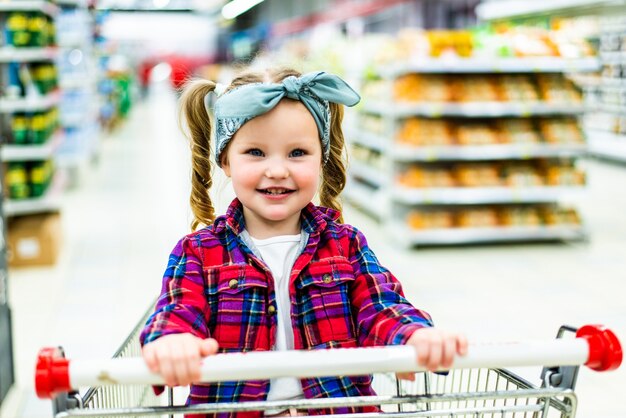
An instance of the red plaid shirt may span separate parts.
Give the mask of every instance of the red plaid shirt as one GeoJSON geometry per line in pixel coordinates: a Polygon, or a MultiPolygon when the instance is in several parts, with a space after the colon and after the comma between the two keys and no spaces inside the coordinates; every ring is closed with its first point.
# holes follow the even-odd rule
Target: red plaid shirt
{"type": "MultiPolygon", "coordinates": [[[[429,314],[415,308],[404,298],[400,283],[389,271],[380,265],[362,233],[350,225],[337,223],[339,212],[310,204],[302,210],[301,227],[309,236],[306,246],[295,262],[290,276],[291,312],[295,349],[325,349],[329,348],[404,344],[416,329],[432,325],[429,314]]],[[[155,312],[148,321],[140,338],[144,345],[164,335],[178,333],[190,333],[201,338],[213,337],[219,342],[220,352],[243,352],[255,350],[271,350],[274,345],[277,322],[274,283],[270,270],[244,243],[239,235],[245,228],[241,203],[235,199],[224,216],[217,218],[213,225],[188,235],[178,243],[171,254],[155,312]]],[[[265,400],[269,389],[269,381],[249,381],[192,385],[187,404],[265,400]]],[[[373,395],[370,377],[301,378],[305,398],[312,398],[373,395]]],[[[354,412],[350,408],[336,408],[332,410],[310,410],[311,414],[354,412]]],[[[236,414],[240,417],[260,417],[262,412],[236,414]]],[[[218,414],[223,418],[230,414],[218,414]]]]}

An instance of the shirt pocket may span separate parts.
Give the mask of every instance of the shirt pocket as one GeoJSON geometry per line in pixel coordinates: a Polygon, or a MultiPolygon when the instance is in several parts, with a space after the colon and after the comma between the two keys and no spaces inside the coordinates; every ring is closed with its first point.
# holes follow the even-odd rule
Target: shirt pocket
{"type": "Polygon", "coordinates": [[[268,288],[267,278],[261,272],[246,264],[235,264],[209,268],[205,270],[207,281],[207,294],[211,307],[211,318],[209,326],[211,336],[217,340],[221,348],[245,351],[252,349],[264,349],[269,344],[267,336],[268,318],[267,310],[268,288]]]}
{"type": "Polygon", "coordinates": [[[307,348],[310,348],[335,341],[345,341],[355,338],[355,328],[351,308],[350,290],[355,279],[351,265],[344,257],[333,257],[312,263],[303,271],[296,283],[297,296],[296,300],[297,306],[294,317],[296,324],[302,329],[307,348]]]}

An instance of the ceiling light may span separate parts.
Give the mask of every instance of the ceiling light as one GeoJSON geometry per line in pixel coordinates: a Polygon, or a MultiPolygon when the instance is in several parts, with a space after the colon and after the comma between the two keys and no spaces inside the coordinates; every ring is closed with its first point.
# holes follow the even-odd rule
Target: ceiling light
{"type": "Polygon", "coordinates": [[[265,0],[234,0],[223,6],[222,11],[222,16],[226,19],[232,19],[240,15],[265,0]]]}

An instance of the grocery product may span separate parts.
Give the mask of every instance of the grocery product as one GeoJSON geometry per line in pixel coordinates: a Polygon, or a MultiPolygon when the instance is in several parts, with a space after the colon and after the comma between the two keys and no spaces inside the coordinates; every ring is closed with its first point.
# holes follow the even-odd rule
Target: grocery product
{"type": "Polygon", "coordinates": [[[585,143],[584,137],[576,120],[572,118],[560,118],[558,119],[543,119],[538,122],[540,131],[543,138],[547,143],[575,144],[585,143]]]}
{"type": "Polygon", "coordinates": [[[401,185],[406,187],[415,188],[442,187],[454,187],[456,184],[455,180],[450,170],[446,168],[434,167],[436,168],[430,167],[411,166],[406,170],[399,174],[397,181],[401,185]]]}
{"type": "Polygon", "coordinates": [[[431,211],[411,211],[407,217],[407,222],[411,228],[419,230],[428,229],[443,229],[455,227],[455,216],[451,211],[437,210],[431,211]]]}
{"type": "Polygon", "coordinates": [[[540,226],[543,222],[538,208],[530,206],[520,206],[518,207],[504,207],[499,212],[500,222],[502,226],[516,227],[525,226],[540,226]]]}
{"type": "Polygon", "coordinates": [[[457,219],[458,226],[464,228],[497,227],[499,224],[498,213],[496,209],[489,207],[483,208],[465,209],[459,212],[457,219]]]}
{"type": "Polygon", "coordinates": [[[540,142],[540,137],[535,128],[533,120],[525,119],[502,119],[496,122],[500,132],[500,137],[503,143],[516,144],[534,144],[540,142]]]}
{"type": "Polygon", "coordinates": [[[454,143],[451,122],[444,120],[417,118],[409,118],[403,122],[397,134],[397,138],[399,142],[415,146],[446,146],[454,143]]]}
{"type": "Polygon", "coordinates": [[[458,145],[466,145],[470,146],[475,145],[492,145],[500,142],[498,128],[491,123],[469,122],[462,122],[457,126],[456,133],[456,137],[458,145]]]}
{"type": "Polygon", "coordinates": [[[444,75],[420,74],[408,74],[398,78],[394,84],[394,96],[396,100],[406,102],[448,102],[453,101],[453,87],[448,77],[444,75]]]}
{"type": "Polygon", "coordinates": [[[459,186],[468,187],[495,187],[503,185],[499,173],[498,166],[494,163],[475,163],[473,164],[459,164],[454,167],[454,175],[459,186]]]}

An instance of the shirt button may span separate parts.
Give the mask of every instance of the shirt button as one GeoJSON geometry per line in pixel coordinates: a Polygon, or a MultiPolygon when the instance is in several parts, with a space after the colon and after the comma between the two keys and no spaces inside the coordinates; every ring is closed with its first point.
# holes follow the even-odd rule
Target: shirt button
{"type": "Polygon", "coordinates": [[[237,279],[231,279],[229,282],[229,286],[231,289],[235,289],[237,288],[239,283],[237,279]]]}
{"type": "Polygon", "coordinates": [[[326,284],[328,284],[332,282],[333,280],[332,276],[329,274],[325,274],[323,277],[323,282],[326,284]]]}
{"type": "Polygon", "coordinates": [[[273,316],[276,312],[276,307],[273,305],[271,305],[269,306],[267,311],[270,316],[273,316]]]}

